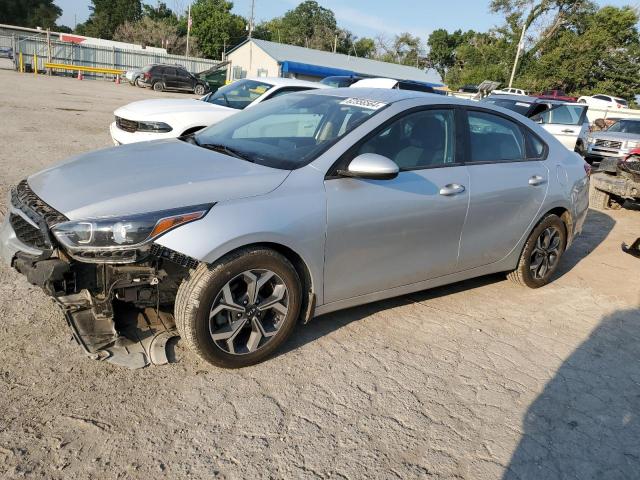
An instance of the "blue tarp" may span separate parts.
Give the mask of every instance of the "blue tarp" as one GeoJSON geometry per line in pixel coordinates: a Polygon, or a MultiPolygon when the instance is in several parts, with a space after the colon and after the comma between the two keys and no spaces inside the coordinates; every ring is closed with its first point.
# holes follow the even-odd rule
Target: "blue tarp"
{"type": "Polygon", "coordinates": [[[288,73],[294,73],[324,78],[328,76],[352,76],[357,74],[352,71],[329,67],[301,63],[295,62],[285,61],[281,63],[282,74],[284,75],[288,73]]]}

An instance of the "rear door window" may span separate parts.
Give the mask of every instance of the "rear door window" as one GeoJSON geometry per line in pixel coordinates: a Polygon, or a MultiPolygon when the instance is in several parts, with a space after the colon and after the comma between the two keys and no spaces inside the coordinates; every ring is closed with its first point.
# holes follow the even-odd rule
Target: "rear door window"
{"type": "Polygon", "coordinates": [[[583,117],[586,107],[579,105],[557,105],[546,111],[532,117],[532,120],[540,123],[547,124],[574,125],[581,125],[584,121],[583,117]]]}
{"type": "Polygon", "coordinates": [[[470,147],[470,163],[487,162],[499,162],[520,161],[526,158],[524,137],[519,125],[503,117],[485,112],[469,111],[467,116],[468,120],[470,147]]]}

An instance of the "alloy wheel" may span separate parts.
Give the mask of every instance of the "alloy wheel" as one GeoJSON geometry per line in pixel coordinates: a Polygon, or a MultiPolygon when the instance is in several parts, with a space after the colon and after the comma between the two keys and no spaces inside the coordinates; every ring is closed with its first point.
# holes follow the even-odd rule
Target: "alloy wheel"
{"type": "Polygon", "coordinates": [[[271,270],[246,270],[226,283],[216,297],[211,307],[209,315],[209,333],[215,345],[223,351],[231,354],[240,355],[252,353],[264,347],[277,333],[283,324],[287,315],[289,302],[289,292],[283,280],[271,270]]]}
{"type": "Polygon", "coordinates": [[[561,251],[562,236],[560,230],[554,226],[544,229],[536,241],[535,247],[532,252],[530,258],[530,263],[529,268],[534,279],[541,280],[545,278],[555,267],[560,257],[561,251]]]}

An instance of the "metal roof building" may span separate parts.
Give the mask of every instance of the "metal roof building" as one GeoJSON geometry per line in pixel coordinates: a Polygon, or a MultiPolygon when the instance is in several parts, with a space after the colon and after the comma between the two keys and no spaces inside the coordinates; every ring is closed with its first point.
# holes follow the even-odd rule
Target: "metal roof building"
{"type": "Polygon", "coordinates": [[[334,75],[358,75],[368,77],[386,77],[402,80],[410,80],[423,82],[438,86],[442,85],[438,76],[434,71],[427,71],[409,66],[390,63],[348,55],[318,50],[257,39],[248,39],[227,53],[226,59],[230,62],[229,79],[233,80],[247,76],[259,77],[276,76],[292,76],[303,79],[315,80],[334,75]]]}

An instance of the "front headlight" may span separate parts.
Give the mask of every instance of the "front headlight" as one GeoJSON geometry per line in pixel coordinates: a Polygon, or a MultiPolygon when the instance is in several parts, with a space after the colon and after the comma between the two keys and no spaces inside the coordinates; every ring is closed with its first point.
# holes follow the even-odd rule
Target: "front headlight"
{"type": "Polygon", "coordinates": [[[595,142],[595,138],[590,136],[587,139],[587,143],[590,144],[596,143],[595,142]]]}
{"type": "Polygon", "coordinates": [[[138,124],[138,131],[142,132],[163,133],[167,133],[172,131],[172,127],[166,123],[162,122],[144,122],[140,121],[138,124]]]}
{"type": "MultiPolygon", "coordinates": [[[[113,217],[65,222],[54,226],[51,230],[56,238],[73,257],[75,252],[91,251],[96,253],[95,258],[103,258],[103,261],[109,261],[108,252],[117,252],[128,251],[134,253],[139,248],[149,243],[160,236],[177,227],[204,217],[212,206],[211,204],[190,207],[129,216],[113,217]]],[[[127,256],[130,261],[135,261],[135,255],[127,256]]],[[[87,258],[85,254],[80,257],[87,258]]]]}

